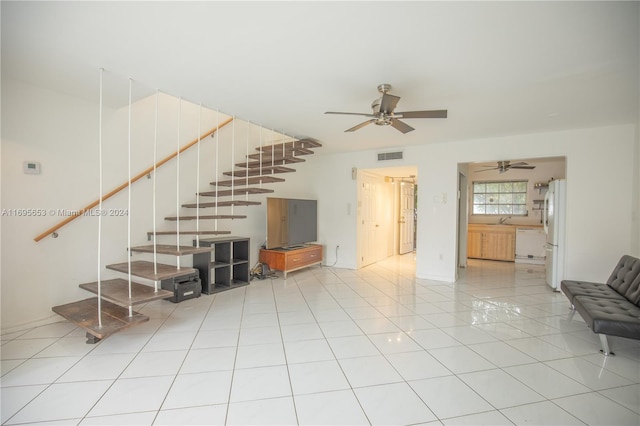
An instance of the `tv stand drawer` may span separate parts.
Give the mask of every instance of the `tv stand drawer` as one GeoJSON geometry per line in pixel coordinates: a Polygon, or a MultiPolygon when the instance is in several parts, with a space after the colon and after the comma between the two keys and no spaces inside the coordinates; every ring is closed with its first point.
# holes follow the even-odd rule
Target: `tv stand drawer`
{"type": "Polygon", "coordinates": [[[260,252],[260,263],[264,263],[268,265],[270,269],[282,271],[286,280],[286,273],[306,267],[322,263],[322,245],[311,244],[298,249],[287,250],[277,249],[267,250],[263,248],[260,252]]]}
{"type": "Polygon", "coordinates": [[[321,261],[322,255],[322,250],[321,246],[315,246],[297,250],[290,252],[290,255],[286,257],[287,264],[290,266],[304,266],[317,263],[321,261]]]}

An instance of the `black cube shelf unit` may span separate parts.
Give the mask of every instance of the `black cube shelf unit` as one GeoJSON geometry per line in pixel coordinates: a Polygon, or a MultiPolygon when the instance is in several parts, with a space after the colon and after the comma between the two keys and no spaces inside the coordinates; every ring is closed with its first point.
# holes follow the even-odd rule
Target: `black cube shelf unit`
{"type": "MultiPolygon", "coordinates": [[[[203,293],[211,294],[246,285],[250,283],[250,265],[249,260],[250,242],[249,238],[237,237],[218,237],[220,238],[200,239],[200,247],[213,247],[213,252],[199,253],[193,255],[193,267],[199,270],[203,293]]],[[[194,239],[194,246],[198,243],[194,239]]]]}

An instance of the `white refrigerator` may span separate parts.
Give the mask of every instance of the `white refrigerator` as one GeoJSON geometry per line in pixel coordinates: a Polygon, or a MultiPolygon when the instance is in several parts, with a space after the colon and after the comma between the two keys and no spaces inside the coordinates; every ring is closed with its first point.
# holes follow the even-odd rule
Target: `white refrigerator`
{"type": "Polygon", "coordinates": [[[546,252],[546,281],[549,286],[556,291],[560,291],[560,283],[563,278],[565,254],[565,221],[566,199],[566,182],[564,179],[550,180],[548,189],[545,195],[543,212],[544,214],[543,223],[546,236],[545,250],[546,252]]]}

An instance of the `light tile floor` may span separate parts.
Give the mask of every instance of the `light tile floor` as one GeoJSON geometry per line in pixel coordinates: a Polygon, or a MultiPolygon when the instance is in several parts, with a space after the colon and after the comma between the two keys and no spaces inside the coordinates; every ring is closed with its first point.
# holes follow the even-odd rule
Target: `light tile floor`
{"type": "Polygon", "coordinates": [[[150,317],[150,321],[110,337],[94,345],[85,344],[85,332],[64,321],[1,336],[1,424],[130,425],[373,424],[507,425],[511,424],[568,425],[640,425],[640,341],[614,338],[610,342],[617,356],[606,358],[599,353],[599,340],[576,314],[571,316],[566,298],[545,285],[542,266],[472,260],[455,284],[414,279],[415,262],[412,254],[395,257],[358,271],[317,267],[289,274],[288,279],[255,281],[249,286],[176,304],[165,301],[154,302],[138,309],[150,317]]]}

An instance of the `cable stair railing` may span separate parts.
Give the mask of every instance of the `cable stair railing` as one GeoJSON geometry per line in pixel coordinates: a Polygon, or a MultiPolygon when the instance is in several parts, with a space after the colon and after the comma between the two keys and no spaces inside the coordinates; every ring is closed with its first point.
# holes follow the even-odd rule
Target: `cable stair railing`
{"type": "MultiPolygon", "coordinates": [[[[102,280],[99,266],[98,281],[80,284],[79,287],[98,296],[54,307],[53,311],[86,330],[87,343],[95,343],[120,330],[147,321],[148,317],[132,310],[135,306],[162,299],[171,299],[173,292],[158,287],[162,281],[190,274],[198,274],[198,269],[180,266],[181,256],[211,254],[212,246],[200,246],[200,237],[210,235],[229,235],[230,231],[219,229],[218,220],[245,219],[247,215],[234,213],[234,207],[260,205],[260,201],[249,200],[250,195],[262,196],[273,193],[273,189],[262,188],[263,184],[283,182],[284,178],[277,178],[275,174],[296,172],[291,168],[283,165],[304,162],[297,156],[313,154],[312,148],[321,147],[320,143],[307,139],[268,145],[262,144],[262,129],[260,129],[260,146],[255,148],[258,154],[249,154],[248,135],[244,162],[236,163],[231,159],[232,170],[221,174],[232,179],[211,181],[214,190],[196,192],[196,203],[181,203],[178,183],[176,187],[176,216],[165,216],[165,221],[175,223],[175,230],[157,230],[155,220],[155,198],[156,186],[155,179],[157,168],[173,158],[177,159],[176,182],[180,182],[180,154],[193,146],[198,147],[196,187],[199,187],[200,143],[205,137],[211,136],[216,138],[215,172],[218,176],[219,162],[218,149],[220,128],[232,123],[233,131],[232,144],[235,144],[235,116],[203,134],[193,141],[180,148],[180,131],[178,131],[178,150],[132,178],[129,146],[129,178],[127,182],[80,211],[88,210],[96,206],[102,207],[102,202],[124,189],[129,188],[129,207],[131,202],[131,185],[143,176],[153,175],[153,230],[146,232],[151,245],[131,246],[130,221],[128,227],[127,262],[105,265],[106,269],[126,274],[127,278],[102,280]],[[157,255],[167,255],[176,257],[176,266],[157,262],[157,255]],[[193,246],[180,244],[181,236],[194,236],[193,246]],[[153,261],[141,260],[132,260],[132,255],[153,255],[153,261]],[[175,244],[157,243],[164,236],[175,236],[175,244]],[[213,229],[200,229],[200,220],[207,222],[214,221],[213,229]],[[196,229],[183,229],[179,224],[196,221],[196,229]],[[196,209],[196,214],[180,215],[181,208],[196,209]],[[153,286],[133,281],[133,277],[151,281],[153,286]],[[215,209],[205,214],[200,214],[200,209],[215,209]],[[220,212],[218,208],[231,208],[230,212],[220,212]],[[201,197],[212,201],[200,202],[201,197]]],[[[52,227],[37,237],[36,241],[54,233],[79,215],[52,227]]],[[[102,176],[99,189],[102,193],[102,176]]],[[[154,158],[157,151],[154,145],[154,158]]]]}
{"type": "MultiPolygon", "coordinates": [[[[95,343],[122,329],[147,321],[149,318],[136,312],[127,311],[129,307],[171,297],[172,292],[133,282],[129,283],[126,279],[117,278],[101,281],[103,303],[102,308],[104,316],[108,318],[107,326],[97,327],[90,317],[95,316],[96,298],[88,299],[52,308],[55,312],[87,330],[87,343],[95,343]],[[126,289],[132,285],[131,297],[126,289]]],[[[211,182],[214,187],[234,188],[229,189],[199,192],[198,197],[214,198],[214,201],[181,204],[182,208],[206,209],[224,207],[260,205],[261,201],[252,201],[245,198],[251,195],[262,195],[273,193],[273,189],[249,186],[285,182],[273,174],[295,172],[295,169],[281,170],[281,166],[273,166],[273,162],[289,160],[275,157],[261,162],[247,161],[235,164],[241,169],[226,172],[222,175],[233,176],[243,175],[245,177],[211,182]],[[233,198],[244,194],[245,199],[233,198]],[[219,200],[230,196],[232,200],[219,200]]],[[[191,230],[181,229],[173,231],[147,231],[148,238],[156,243],[152,245],[136,246],[130,248],[131,254],[160,254],[178,257],[210,252],[213,248],[173,244],[157,244],[157,238],[164,236],[189,235],[197,236],[214,235],[228,235],[231,231],[221,230],[191,230]]],[[[107,269],[157,282],[178,276],[196,272],[194,268],[179,267],[142,260],[105,265],[107,269]]],[[[231,220],[248,218],[245,214],[216,213],[216,214],[166,216],[165,220],[171,222],[181,222],[205,220],[231,220]]],[[[275,154],[284,157],[295,154],[295,150],[285,150],[284,156],[278,145],[268,145],[260,148],[262,153],[275,154]]],[[[98,294],[98,282],[78,285],[82,289],[98,294]]],[[[321,147],[320,143],[310,140],[303,140],[301,144],[321,147]]],[[[313,154],[307,148],[302,155],[313,154]]]]}

